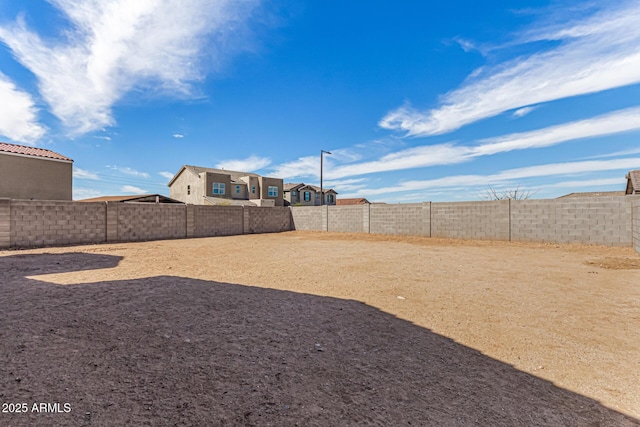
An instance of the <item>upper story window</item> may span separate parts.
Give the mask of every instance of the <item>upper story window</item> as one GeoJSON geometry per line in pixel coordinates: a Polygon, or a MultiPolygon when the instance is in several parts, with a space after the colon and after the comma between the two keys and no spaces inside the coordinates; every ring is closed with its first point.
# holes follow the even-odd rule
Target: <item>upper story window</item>
{"type": "Polygon", "coordinates": [[[251,193],[254,194],[256,193],[256,186],[254,185],[252,186],[251,187],[251,193]]]}
{"type": "Polygon", "coordinates": [[[327,202],[329,203],[333,203],[334,199],[334,196],[332,194],[328,194],[327,197],[327,202]]]}
{"type": "Polygon", "coordinates": [[[310,201],[310,193],[309,191],[305,191],[304,194],[304,200],[306,201],[310,201]]]}
{"type": "Polygon", "coordinates": [[[237,194],[241,193],[240,192],[240,187],[241,187],[240,185],[236,185],[235,188],[236,195],[237,194]]]}
{"type": "Polygon", "coordinates": [[[271,197],[277,197],[278,195],[278,187],[276,186],[268,186],[268,196],[271,197]]]}
{"type": "Polygon", "coordinates": [[[298,195],[297,194],[297,192],[295,191],[291,191],[291,195],[294,196],[298,195]]]}
{"type": "Polygon", "coordinates": [[[214,182],[213,185],[213,194],[216,195],[224,195],[226,191],[226,184],[224,183],[220,183],[214,182]]]}
{"type": "Polygon", "coordinates": [[[190,185],[187,185],[187,195],[190,195],[191,189],[190,190],[190,185]]]}
{"type": "Polygon", "coordinates": [[[317,194],[316,192],[315,197],[317,200],[320,196],[320,194],[318,193],[317,194]]]}

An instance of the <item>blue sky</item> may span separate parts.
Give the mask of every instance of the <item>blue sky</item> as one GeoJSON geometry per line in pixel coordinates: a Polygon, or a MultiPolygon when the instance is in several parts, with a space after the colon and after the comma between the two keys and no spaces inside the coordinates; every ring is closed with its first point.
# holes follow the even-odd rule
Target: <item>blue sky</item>
{"type": "Polygon", "coordinates": [[[319,150],[330,150],[324,161],[325,187],[334,187],[341,197],[365,197],[372,201],[401,202],[480,200],[490,186],[496,190],[518,188],[533,192],[535,198],[549,198],[572,192],[624,190],[626,171],[640,168],[640,1],[465,1],[203,0],[29,0],[21,2],[0,0],[0,140],[50,149],[74,159],[74,199],[107,195],[154,193],[169,194],[167,182],[185,164],[249,171],[294,182],[319,183],[319,150]]]}

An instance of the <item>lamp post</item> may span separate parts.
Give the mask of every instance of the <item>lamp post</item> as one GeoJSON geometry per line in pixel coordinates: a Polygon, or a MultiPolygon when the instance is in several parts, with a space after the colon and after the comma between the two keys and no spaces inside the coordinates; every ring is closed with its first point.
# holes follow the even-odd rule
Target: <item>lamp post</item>
{"type": "Polygon", "coordinates": [[[323,154],[327,154],[331,155],[332,153],[328,151],[322,150],[320,150],[321,154],[320,159],[320,184],[321,202],[321,206],[324,205],[324,201],[323,182],[323,154]]]}

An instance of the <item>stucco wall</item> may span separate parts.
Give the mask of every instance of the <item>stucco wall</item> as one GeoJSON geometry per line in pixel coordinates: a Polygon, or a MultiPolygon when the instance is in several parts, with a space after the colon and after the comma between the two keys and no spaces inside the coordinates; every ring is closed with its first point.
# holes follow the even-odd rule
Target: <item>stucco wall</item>
{"type": "Polygon", "coordinates": [[[28,156],[22,156],[4,153],[0,153],[0,198],[50,200],[72,200],[72,163],[68,161],[50,160],[28,156]]]}

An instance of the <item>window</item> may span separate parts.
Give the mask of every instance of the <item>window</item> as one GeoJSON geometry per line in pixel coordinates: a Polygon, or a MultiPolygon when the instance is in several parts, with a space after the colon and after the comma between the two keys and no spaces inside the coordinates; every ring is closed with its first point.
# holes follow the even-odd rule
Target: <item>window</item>
{"type": "Polygon", "coordinates": [[[276,186],[268,186],[268,196],[271,197],[277,197],[278,195],[278,187],[276,186]]]}
{"type": "Polygon", "coordinates": [[[318,193],[317,194],[316,192],[315,197],[317,200],[320,196],[320,194],[318,193]]]}
{"type": "Polygon", "coordinates": [[[187,185],[187,195],[190,195],[190,185],[187,185]]]}
{"type": "Polygon", "coordinates": [[[251,186],[251,190],[252,194],[255,194],[256,192],[256,186],[254,185],[255,186],[251,186]]]}
{"type": "Polygon", "coordinates": [[[241,193],[240,192],[240,185],[236,185],[235,188],[236,195],[237,194],[241,193]]]}
{"type": "Polygon", "coordinates": [[[216,195],[224,195],[225,193],[226,187],[225,183],[220,183],[214,182],[213,185],[213,194],[216,195]]]}
{"type": "Polygon", "coordinates": [[[331,194],[328,194],[327,197],[327,203],[333,203],[333,198],[335,197],[331,194]]]}
{"type": "Polygon", "coordinates": [[[310,201],[310,193],[309,191],[305,191],[304,194],[304,200],[306,201],[310,201]]]}
{"type": "Polygon", "coordinates": [[[298,195],[297,194],[297,192],[295,191],[291,191],[291,195],[294,196],[298,195]]]}

